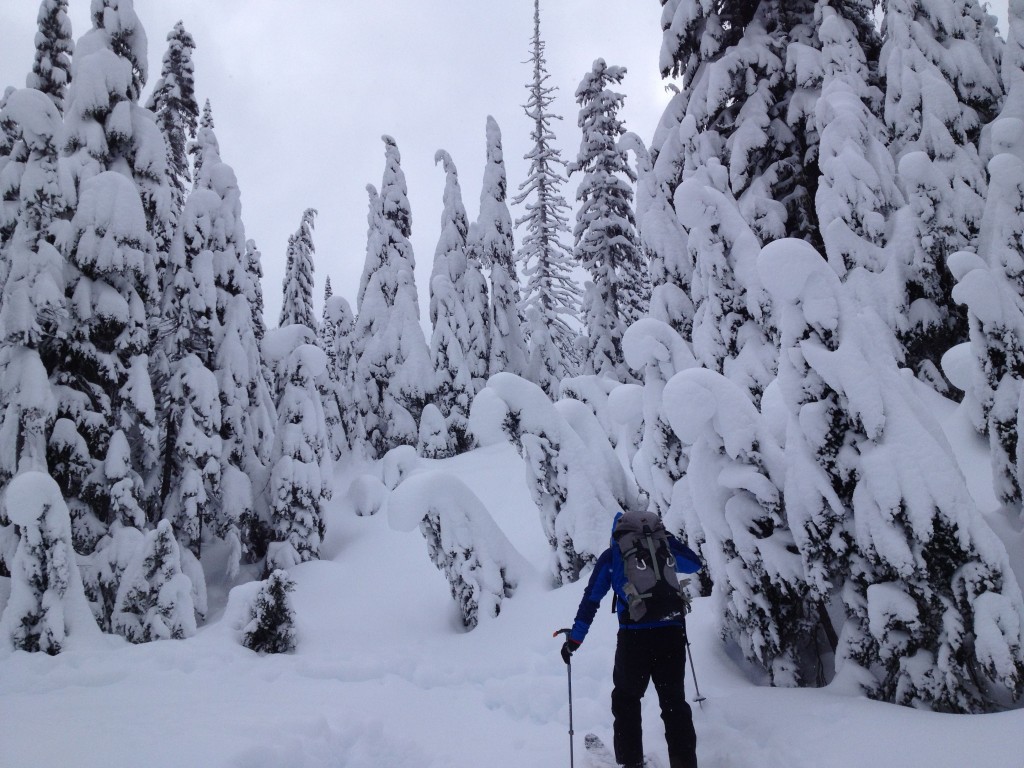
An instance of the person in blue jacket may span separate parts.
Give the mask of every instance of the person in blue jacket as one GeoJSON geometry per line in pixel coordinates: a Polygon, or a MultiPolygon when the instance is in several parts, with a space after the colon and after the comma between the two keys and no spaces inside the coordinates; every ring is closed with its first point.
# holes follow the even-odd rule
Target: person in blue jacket
{"type": "MultiPolygon", "coordinates": [[[[671,612],[662,617],[644,617],[639,620],[632,619],[622,593],[622,562],[614,542],[598,559],[580,602],[572,629],[562,647],[562,656],[566,663],[583,642],[604,597],[614,585],[616,593],[616,609],[619,625],[613,672],[613,689],[611,699],[614,751],[617,763],[628,768],[642,768],[644,763],[642,737],[641,700],[652,680],[660,702],[671,768],[696,768],[696,738],[691,709],[685,698],[684,683],[686,651],[685,610],[671,612]]],[[[678,573],[695,573],[703,567],[700,557],[669,533],[667,537],[678,573]]]]}

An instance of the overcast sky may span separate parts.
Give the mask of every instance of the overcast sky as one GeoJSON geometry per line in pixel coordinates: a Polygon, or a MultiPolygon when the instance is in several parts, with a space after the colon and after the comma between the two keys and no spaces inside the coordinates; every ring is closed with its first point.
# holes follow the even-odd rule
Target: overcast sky
{"type": "MultiPolygon", "coordinates": [[[[167,33],[180,18],[196,40],[195,77],[199,101],[210,98],[222,156],[238,173],[247,236],[255,239],[263,254],[266,313],[271,326],[277,323],[288,234],[294,232],[306,207],[320,210],[316,230],[316,302],[320,307],[325,276],[331,276],[334,291],[354,302],[365,254],[367,182],[379,186],[384,164],[383,133],[396,137],[410,192],[418,284],[423,297],[439,232],[444,174],[433,162],[436,149],[448,149],[458,166],[469,216],[475,219],[485,155],[485,121],[490,113],[500,122],[512,192],[525,177],[530,125],[524,114],[533,0],[252,0],[134,0],[148,37],[150,69],[146,95],[158,78],[167,33]]],[[[658,72],[660,4],[653,0],[548,0],[542,3],[542,27],[552,84],[560,89],[555,111],[565,118],[554,126],[564,160],[574,159],[579,140],[573,94],[580,79],[598,56],[627,67],[625,120],[647,141],[667,100],[658,72]]],[[[21,86],[31,65],[38,0],[0,0],[0,87],[21,86]]],[[[69,0],[75,40],[89,29],[89,0],[69,0]]],[[[574,181],[564,193],[572,201],[574,181]]]]}
{"type": "MultiPolygon", "coordinates": [[[[365,253],[367,182],[379,186],[384,164],[383,134],[394,135],[401,151],[411,199],[418,285],[424,297],[440,223],[443,172],[432,163],[436,149],[448,149],[458,166],[469,216],[475,219],[484,160],[485,120],[492,114],[501,126],[512,193],[525,176],[530,124],[523,113],[534,0],[186,0],[134,0],[149,40],[149,91],[159,76],[167,33],[180,18],[196,40],[195,73],[198,100],[211,99],[222,158],[234,168],[239,179],[247,237],[255,239],[263,254],[266,315],[271,326],[278,320],[286,243],[307,206],[320,210],[316,231],[316,303],[320,307],[325,276],[330,275],[335,292],[354,302],[365,253]]],[[[579,140],[573,91],[596,57],[627,67],[625,119],[628,127],[648,142],[668,98],[657,70],[660,41],[660,3],[656,0],[542,0],[542,29],[552,84],[560,89],[554,111],[565,119],[554,126],[564,160],[574,159],[579,140]]],[[[22,86],[32,63],[38,0],[0,0],[0,86],[22,86]]],[[[75,40],[89,28],[89,0],[69,0],[75,40]]],[[[995,12],[1005,17],[1006,0],[995,0],[995,12]]],[[[571,180],[564,194],[571,203],[577,182],[571,180]]]]}

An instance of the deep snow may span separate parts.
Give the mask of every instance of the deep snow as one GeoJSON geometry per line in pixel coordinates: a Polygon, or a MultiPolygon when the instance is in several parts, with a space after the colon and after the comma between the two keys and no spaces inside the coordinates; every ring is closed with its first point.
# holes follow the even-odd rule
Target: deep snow
{"type": "MultiPolygon", "coordinates": [[[[356,516],[346,491],[356,472],[338,474],[321,560],[293,568],[299,649],[290,655],[259,656],[239,645],[238,630],[255,583],[237,589],[226,607],[216,568],[209,569],[211,617],[194,638],[132,646],[111,635],[76,644],[57,657],[19,652],[0,658],[0,764],[3,768],[92,767],[203,768],[424,768],[545,768],[569,765],[566,670],[551,632],[571,623],[583,585],[576,583],[553,591],[546,585],[549,552],[518,455],[510,445],[495,445],[444,461],[421,461],[414,471],[441,470],[456,474],[478,497],[532,569],[498,616],[465,633],[443,576],[431,563],[421,534],[393,529],[386,509],[371,517],[356,516]]],[[[716,638],[710,600],[697,600],[688,624],[698,681],[707,701],[694,709],[702,768],[963,768],[1020,768],[1024,759],[1024,711],[982,716],[934,715],[870,701],[837,683],[823,690],[781,690],[757,686],[716,638]]],[[[577,765],[583,765],[583,734],[593,730],[610,743],[610,673],[615,633],[614,618],[605,604],[572,667],[577,765]]],[[[667,765],[653,690],[644,702],[648,749],[667,765]]],[[[973,447],[961,432],[956,443],[962,464],[984,474],[973,447]]],[[[952,434],[960,424],[952,411],[946,420],[952,434]]],[[[688,695],[694,697],[693,678],[687,672],[688,695]]],[[[0,579],[0,605],[9,587],[0,579]]]]}

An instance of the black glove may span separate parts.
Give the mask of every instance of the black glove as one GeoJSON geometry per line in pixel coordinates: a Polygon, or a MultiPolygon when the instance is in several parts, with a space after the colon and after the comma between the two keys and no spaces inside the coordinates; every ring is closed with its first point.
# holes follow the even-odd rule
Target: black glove
{"type": "Polygon", "coordinates": [[[561,649],[561,655],[564,661],[567,665],[570,664],[571,655],[580,647],[581,643],[569,637],[564,643],[561,649]]]}

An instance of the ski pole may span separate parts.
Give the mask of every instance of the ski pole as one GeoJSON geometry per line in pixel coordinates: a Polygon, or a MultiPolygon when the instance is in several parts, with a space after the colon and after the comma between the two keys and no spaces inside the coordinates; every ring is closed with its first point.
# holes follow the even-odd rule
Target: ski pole
{"type": "MultiPolygon", "coordinates": [[[[569,729],[568,733],[569,737],[570,764],[570,768],[574,768],[574,751],[573,738],[574,734],[573,723],[572,675],[571,672],[571,654],[566,662],[568,685],[569,715],[569,729]]],[[[571,629],[566,628],[555,631],[552,637],[557,637],[563,634],[568,638],[571,629]]]]}
{"type": "Polygon", "coordinates": [[[707,699],[701,695],[695,672],[695,668],[693,660],[691,647],[687,636],[685,639],[687,654],[689,658],[689,665],[694,682],[695,690],[697,695],[695,700],[702,709],[702,702],[707,699]]]}

